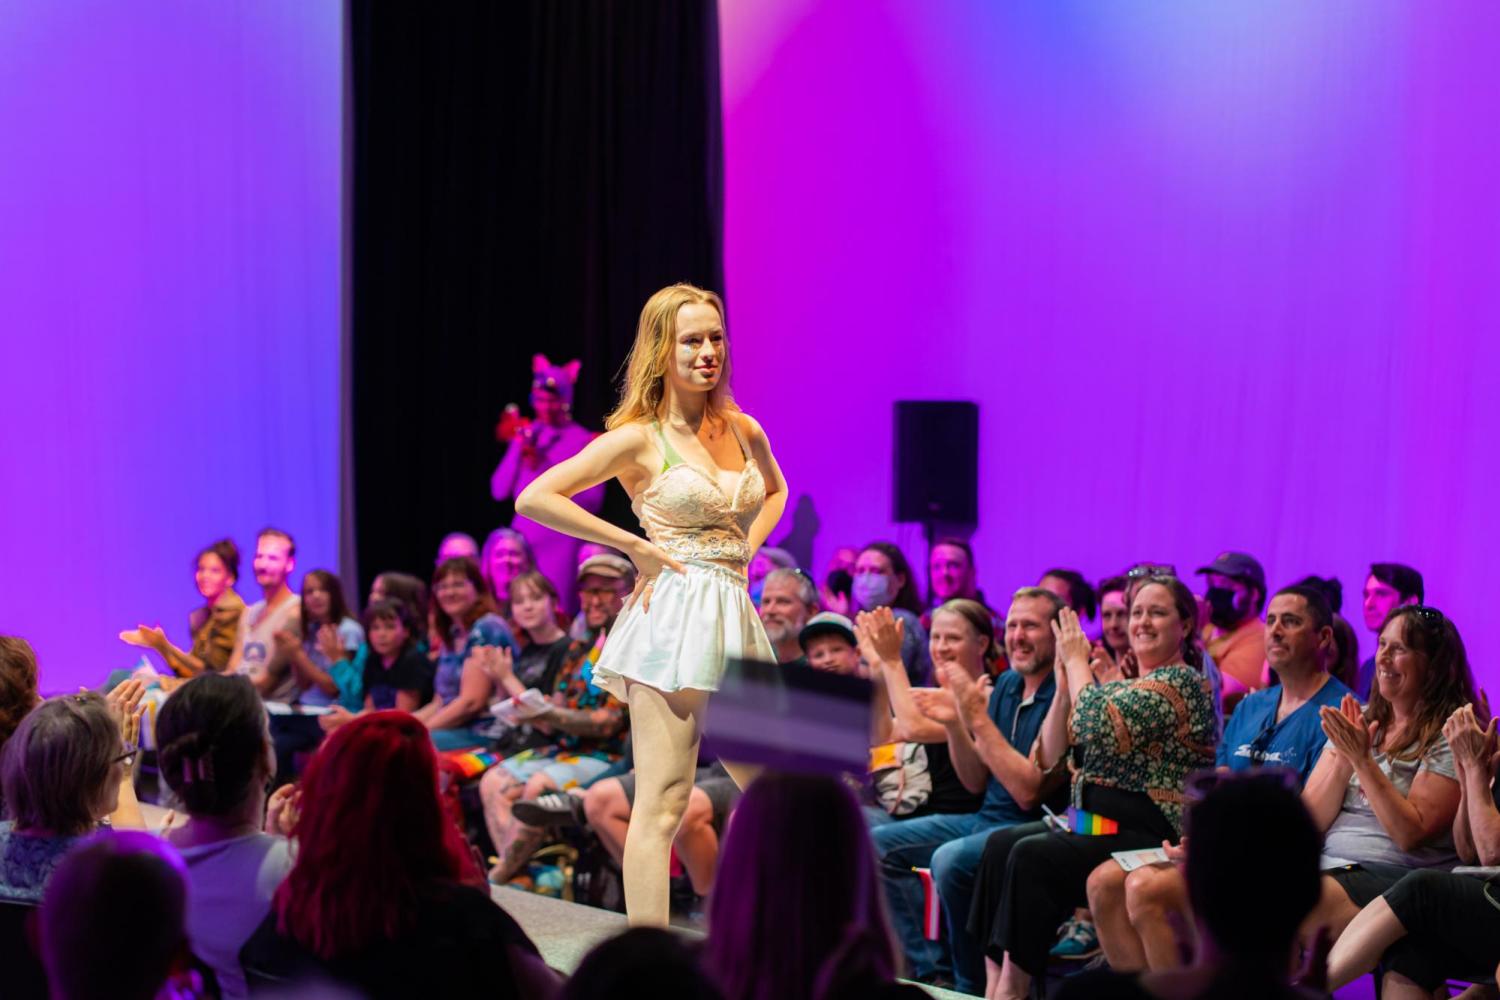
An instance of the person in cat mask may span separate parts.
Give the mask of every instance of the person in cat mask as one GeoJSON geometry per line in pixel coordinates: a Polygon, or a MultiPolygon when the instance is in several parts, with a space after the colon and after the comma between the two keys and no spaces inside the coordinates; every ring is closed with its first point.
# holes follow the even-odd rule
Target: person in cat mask
{"type": "Polygon", "coordinates": [[[1266,598],[1265,574],[1261,564],[1247,553],[1223,552],[1210,564],[1196,571],[1206,576],[1207,588],[1203,596],[1208,612],[1208,624],[1202,631],[1204,645],[1222,672],[1224,709],[1226,717],[1241,697],[1266,685],[1264,625],[1260,618],[1266,598]]]}
{"type": "MultiPolygon", "coordinates": [[[[581,364],[576,359],[557,366],[541,353],[533,357],[533,377],[530,400],[536,419],[522,418],[518,406],[508,406],[496,429],[497,439],[507,445],[506,454],[492,476],[492,497],[497,501],[511,500],[548,469],[578,453],[598,435],[573,420],[571,406],[581,364]]],[[[580,561],[580,541],[517,514],[509,525],[520,533],[531,546],[536,567],[561,591],[561,608],[569,617],[579,610],[573,590],[559,585],[571,580],[580,561]]],[[[587,512],[597,515],[603,506],[605,487],[597,484],[571,498],[587,512]]]]}

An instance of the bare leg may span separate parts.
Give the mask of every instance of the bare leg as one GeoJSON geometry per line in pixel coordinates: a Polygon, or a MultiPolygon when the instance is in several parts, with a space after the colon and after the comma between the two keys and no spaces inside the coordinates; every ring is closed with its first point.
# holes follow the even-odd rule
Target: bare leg
{"type": "Polygon", "coordinates": [[[1435,996],[1447,996],[1447,989],[1442,989],[1436,994],[1430,993],[1408,978],[1396,972],[1387,972],[1381,980],[1381,1000],[1430,1000],[1435,996]]]}
{"type": "Polygon", "coordinates": [[[987,955],[985,961],[985,988],[984,997],[988,1000],[994,1000],[998,995],[1002,966],[987,955]]]}
{"type": "Polygon", "coordinates": [[[1325,874],[1321,880],[1321,890],[1320,899],[1303,922],[1299,933],[1305,949],[1310,949],[1319,927],[1327,927],[1328,940],[1336,944],[1345,929],[1359,912],[1359,908],[1352,902],[1337,881],[1325,874]]]}
{"type": "Polygon", "coordinates": [[[996,994],[997,1000],[1028,1000],[1033,978],[1013,962],[1007,951],[1001,970],[996,994]]]}
{"type": "Polygon", "coordinates": [[[740,790],[745,789],[765,768],[761,765],[733,762],[720,759],[720,762],[729,776],[740,790]]]}
{"type": "Polygon", "coordinates": [[[687,809],[675,841],[679,858],[691,882],[694,892],[701,896],[707,896],[712,886],[720,839],[713,825],[713,806],[706,793],[695,787],[690,795],[687,809]]]}
{"type": "Polygon", "coordinates": [[[1176,969],[1183,965],[1183,955],[1169,919],[1169,914],[1176,913],[1184,917],[1183,926],[1193,929],[1185,879],[1176,866],[1153,865],[1138,869],[1128,874],[1125,881],[1125,902],[1128,921],[1134,926],[1143,950],[1147,968],[1153,971],[1176,969]]]}
{"type": "Polygon", "coordinates": [[[620,781],[614,777],[593,784],[584,793],[584,810],[589,825],[612,858],[618,863],[622,860],[625,841],[631,813],[631,804],[620,781]]]}
{"type": "MultiPolygon", "coordinates": [[[[517,821],[512,817],[503,843],[496,843],[497,862],[489,872],[489,880],[500,884],[507,882],[522,870],[530,858],[545,841],[546,831],[517,821]]],[[[525,784],[520,798],[533,799],[547,792],[557,790],[555,781],[543,773],[536,773],[525,784]]]]}
{"type": "Polygon", "coordinates": [[[1373,970],[1387,948],[1406,935],[1407,931],[1395,915],[1383,897],[1377,897],[1356,915],[1336,942],[1329,956],[1328,964],[1329,990],[1336,989],[1373,970]]]}
{"type": "Polygon", "coordinates": [[[1120,972],[1134,972],[1146,969],[1146,955],[1141,939],[1130,921],[1125,898],[1127,873],[1112,859],[1101,864],[1090,874],[1087,884],[1087,896],[1101,947],[1111,969],[1120,972]]]}
{"type": "Polygon", "coordinates": [[[497,852],[501,852],[509,837],[509,831],[514,822],[511,807],[519,798],[523,787],[504,767],[496,766],[487,771],[481,778],[479,788],[485,823],[492,842],[497,852]]]}
{"type": "Polygon", "coordinates": [[[628,921],[633,926],[667,926],[670,914],[669,889],[670,847],[680,825],[694,782],[702,719],[708,692],[688,689],[666,694],[641,683],[631,683],[627,690],[636,762],[636,798],[624,846],[622,869],[628,921]]]}

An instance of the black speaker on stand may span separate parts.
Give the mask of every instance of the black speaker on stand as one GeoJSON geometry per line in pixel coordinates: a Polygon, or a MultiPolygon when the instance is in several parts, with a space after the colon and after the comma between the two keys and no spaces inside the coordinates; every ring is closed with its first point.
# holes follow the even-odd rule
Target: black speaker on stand
{"type": "Polygon", "coordinates": [[[978,404],[970,402],[938,401],[899,401],[895,402],[893,521],[923,523],[929,548],[940,534],[959,533],[967,536],[978,523],[978,404]]]}

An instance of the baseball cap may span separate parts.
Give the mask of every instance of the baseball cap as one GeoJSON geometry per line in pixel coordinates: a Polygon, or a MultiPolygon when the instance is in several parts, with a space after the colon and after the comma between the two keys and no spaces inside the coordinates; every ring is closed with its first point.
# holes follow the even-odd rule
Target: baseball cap
{"type": "Polygon", "coordinates": [[[819,635],[830,634],[840,635],[852,645],[858,645],[852,622],[845,616],[832,612],[822,612],[810,618],[799,633],[798,640],[804,651],[810,639],[819,635]]]}
{"type": "Polygon", "coordinates": [[[1263,593],[1265,589],[1265,574],[1262,566],[1254,557],[1242,552],[1227,551],[1218,555],[1212,563],[1195,571],[1199,574],[1216,574],[1230,577],[1254,584],[1263,593]]]}
{"type": "Polygon", "coordinates": [[[593,575],[613,579],[628,579],[635,575],[634,565],[627,559],[622,556],[605,553],[601,553],[590,557],[578,566],[577,579],[581,580],[584,576],[593,575]]]}

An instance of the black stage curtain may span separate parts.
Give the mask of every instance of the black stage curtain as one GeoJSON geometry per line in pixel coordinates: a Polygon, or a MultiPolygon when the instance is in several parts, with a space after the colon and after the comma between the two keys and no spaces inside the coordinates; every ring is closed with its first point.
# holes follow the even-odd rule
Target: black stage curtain
{"type": "MultiPolygon", "coordinates": [[[[655,289],[682,279],[721,290],[722,167],[717,18],[715,0],[520,0],[410,4],[355,0],[350,4],[352,404],[356,539],[361,595],[377,572],[395,568],[428,576],[439,538],[448,531],[465,530],[479,538],[510,519],[511,507],[490,500],[488,480],[502,453],[492,430],[507,401],[526,406],[533,353],[583,361],[574,414],[586,426],[601,429],[642,303],[655,289]]],[[[633,527],[623,493],[614,485],[605,516],[633,527]]]]}

